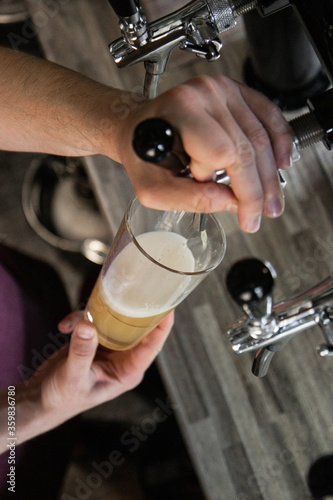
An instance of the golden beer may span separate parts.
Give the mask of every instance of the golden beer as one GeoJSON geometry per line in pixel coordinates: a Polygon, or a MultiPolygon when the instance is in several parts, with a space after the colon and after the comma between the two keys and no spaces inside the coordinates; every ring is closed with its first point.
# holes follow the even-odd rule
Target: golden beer
{"type": "Polygon", "coordinates": [[[98,278],[89,301],[89,308],[86,314],[88,319],[93,322],[97,330],[100,344],[110,349],[123,350],[133,346],[137,343],[158,324],[169,311],[164,312],[160,314],[143,318],[137,317],[126,316],[115,311],[108,303],[101,284],[101,277],[98,278]]]}
{"type": "Polygon", "coordinates": [[[110,349],[123,350],[131,348],[136,344],[160,322],[188,293],[188,289],[191,284],[191,274],[195,267],[195,259],[187,244],[187,240],[182,236],[173,232],[163,231],[152,231],[139,235],[136,239],[141,249],[133,242],[129,242],[113,260],[105,273],[101,273],[95,285],[86,308],[86,316],[95,326],[97,330],[100,344],[110,349]]]}

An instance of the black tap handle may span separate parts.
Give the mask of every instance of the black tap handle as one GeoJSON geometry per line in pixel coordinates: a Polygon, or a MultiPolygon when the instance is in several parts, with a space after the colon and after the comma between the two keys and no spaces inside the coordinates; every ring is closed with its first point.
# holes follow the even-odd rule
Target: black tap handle
{"type": "Polygon", "coordinates": [[[271,265],[254,258],[248,258],[239,261],[234,264],[228,272],[226,281],[228,290],[235,301],[240,305],[248,304],[249,305],[264,300],[272,292],[274,284],[275,272],[271,265]]]}
{"type": "Polygon", "coordinates": [[[174,128],[165,120],[158,118],[151,118],[139,123],[134,132],[133,141],[133,147],[137,155],[143,160],[157,165],[172,171],[179,175],[188,175],[189,171],[188,166],[190,162],[190,158],[185,152],[183,148],[181,138],[174,128]]]}
{"type": "Polygon", "coordinates": [[[332,495],[333,495],[333,478],[332,474],[333,468],[333,454],[326,454],[316,459],[311,465],[307,475],[307,480],[308,486],[314,498],[323,499],[332,495]]]}
{"type": "Polygon", "coordinates": [[[138,10],[138,6],[136,1],[134,0],[109,0],[109,2],[111,6],[119,18],[120,17],[129,17],[135,14],[138,10]]]}

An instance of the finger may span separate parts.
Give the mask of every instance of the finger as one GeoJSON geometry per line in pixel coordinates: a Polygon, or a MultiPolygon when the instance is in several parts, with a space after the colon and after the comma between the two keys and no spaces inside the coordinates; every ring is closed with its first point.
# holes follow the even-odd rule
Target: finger
{"type": "Polygon", "coordinates": [[[132,354],[135,358],[135,363],[137,371],[144,373],[153,362],[162,349],[171,331],[174,321],[174,313],[172,312],[162,320],[162,322],[149,334],[132,350],[132,354]]]}
{"type": "MultiPolygon", "coordinates": [[[[254,165],[258,172],[259,178],[261,184],[263,197],[263,211],[266,216],[271,217],[277,217],[283,212],[284,206],[284,200],[278,173],[278,168],[273,151],[270,137],[266,129],[257,117],[251,110],[243,99],[239,99],[234,103],[231,101],[230,107],[234,117],[247,138],[254,152],[254,165]]],[[[240,203],[239,214],[239,218],[244,218],[243,212],[245,212],[247,207],[244,208],[240,203]]],[[[244,187],[248,187],[247,179],[245,177],[244,187]]]]}
{"type": "Polygon", "coordinates": [[[223,109],[224,118],[223,123],[217,120],[213,116],[200,114],[189,123],[185,125],[181,133],[185,151],[190,153],[191,160],[190,167],[192,175],[199,181],[205,181],[210,179],[216,171],[226,169],[231,165],[235,163],[237,156],[237,150],[236,145],[228,130],[226,117],[228,113],[227,109],[223,109]]]}
{"type": "Polygon", "coordinates": [[[87,321],[80,321],[75,328],[72,335],[69,347],[68,355],[66,363],[66,368],[68,377],[76,380],[80,378],[88,375],[98,346],[97,334],[92,324],[87,321]]]}
{"type": "Polygon", "coordinates": [[[172,328],[174,320],[174,313],[172,312],[166,316],[156,328],[150,333],[136,346],[133,349],[126,351],[113,352],[113,361],[116,362],[119,370],[118,379],[121,380],[124,385],[133,387],[136,386],[141,379],[144,373],[152,363],[161,350],[172,328]]]}
{"type": "Polygon", "coordinates": [[[62,319],[58,324],[58,328],[61,333],[71,333],[74,329],[77,324],[83,319],[84,313],[83,311],[74,311],[69,314],[62,319]]]}
{"type": "Polygon", "coordinates": [[[231,189],[227,186],[213,182],[198,182],[189,178],[177,177],[172,173],[158,166],[142,164],[135,172],[132,172],[131,179],[138,198],[144,206],[151,207],[162,210],[182,210],[190,212],[211,213],[222,211],[237,212],[237,201],[231,189]],[[149,170],[149,175],[144,174],[149,170]]]}
{"type": "MultiPolygon", "coordinates": [[[[185,113],[182,117],[178,117],[178,129],[181,135],[185,149],[191,158],[191,171],[195,178],[200,181],[205,180],[217,170],[225,169],[228,173],[235,198],[238,202],[238,215],[240,228],[248,232],[255,232],[259,227],[264,205],[264,193],[256,162],[256,156],[253,146],[228,107],[230,101],[245,103],[237,84],[231,80],[222,78],[197,78],[186,85],[197,93],[196,107],[191,109],[191,113],[185,113]],[[200,96],[209,96],[209,104],[200,100],[200,96]]],[[[244,103],[243,108],[247,114],[253,115],[250,109],[244,103]]],[[[230,201],[229,209],[237,204],[230,201]]]]}
{"type": "Polygon", "coordinates": [[[263,95],[244,85],[240,84],[240,90],[244,98],[253,112],[265,127],[270,137],[275,158],[278,168],[283,169],[289,168],[291,166],[291,162],[293,143],[294,138],[292,129],[280,110],[277,106],[263,95]]]}
{"type": "Polygon", "coordinates": [[[257,170],[255,153],[250,143],[244,137],[244,142],[238,144],[238,161],[227,170],[232,188],[238,202],[238,222],[241,229],[249,233],[253,233],[257,231],[260,226],[264,203],[264,193],[260,178],[257,170]]]}
{"type": "MultiPolygon", "coordinates": [[[[223,166],[230,177],[230,184],[238,206],[238,219],[240,228],[247,232],[252,233],[259,229],[262,214],[264,207],[264,188],[257,163],[257,149],[263,148],[259,141],[253,144],[245,132],[254,134],[254,121],[258,123],[252,112],[246,105],[236,88],[236,95],[234,99],[236,106],[237,113],[235,114],[229,109],[218,109],[214,110],[214,119],[219,124],[221,136],[226,133],[233,144],[234,155],[228,164],[223,166]]],[[[275,177],[275,189],[279,189],[277,182],[277,174],[275,162],[271,150],[269,138],[266,133],[267,140],[265,152],[261,152],[261,155],[266,157],[264,169],[267,168],[266,161],[268,162],[270,171],[270,175],[275,177]]],[[[228,98],[232,104],[232,97],[228,98]]]]}
{"type": "MultiPolygon", "coordinates": [[[[138,351],[141,351],[147,353],[149,352],[153,360],[162,349],[169,335],[171,330],[174,323],[174,312],[169,313],[149,335],[147,335],[137,347],[138,351]]],[[[148,365],[152,362],[147,361],[148,365]]]]}

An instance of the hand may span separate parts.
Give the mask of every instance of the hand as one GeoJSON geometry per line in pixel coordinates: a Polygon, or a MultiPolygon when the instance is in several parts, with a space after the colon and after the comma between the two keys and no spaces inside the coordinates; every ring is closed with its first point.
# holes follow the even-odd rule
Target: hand
{"type": "Polygon", "coordinates": [[[61,333],[69,333],[73,331],[69,346],[61,350],[52,358],[44,363],[37,374],[33,384],[40,384],[42,407],[46,413],[51,414],[51,419],[64,421],[81,412],[114,398],[138,385],[141,381],[147,369],[161,350],[173,324],[173,313],[169,314],[158,326],[133,349],[125,351],[110,351],[99,349],[96,332],[91,323],[82,320],[83,316],[82,312],[75,312],[63,319],[58,326],[61,333]]]}
{"type": "Polygon", "coordinates": [[[213,212],[227,210],[238,213],[238,221],[242,230],[252,233],[259,229],[262,214],[268,217],[277,217],[283,212],[284,204],[277,169],[285,169],[290,165],[293,135],[290,127],[276,105],[257,92],[241,84],[222,76],[198,77],[168,91],[151,101],[137,104],[129,114],[124,128],[120,124],[119,135],[119,153],[139,199],[145,205],[163,209],[174,209],[201,212],[213,212]],[[190,167],[196,181],[177,177],[169,171],[139,161],[128,146],[131,142],[135,126],[142,120],[153,116],[166,119],[180,133],[185,150],[191,159],[190,167]],[[230,177],[232,189],[209,181],[216,170],[225,169],[230,177]]]}
{"type": "MultiPolygon", "coordinates": [[[[73,332],[69,345],[62,348],[41,365],[35,374],[26,381],[15,386],[15,400],[17,445],[56,427],[77,414],[112,399],[133,388],[140,383],[145,372],[162,348],[173,324],[173,313],[169,314],[158,326],[133,349],[126,351],[109,351],[98,349],[97,333],[91,323],[82,320],[83,314],[75,311],[59,323],[59,330],[64,333],[73,332]]],[[[8,390],[3,388],[0,392],[0,454],[7,451],[8,427],[8,390]]]]}
{"type": "Polygon", "coordinates": [[[225,210],[237,212],[240,228],[248,232],[254,232],[259,228],[261,216],[278,217],[285,207],[276,169],[289,167],[292,150],[292,131],[277,106],[257,92],[222,75],[197,77],[164,93],[152,100],[144,100],[134,93],[111,88],[47,61],[0,47],[3,78],[0,83],[0,146],[5,150],[30,151],[67,156],[79,156],[103,154],[124,165],[137,195],[144,205],[165,209],[174,209],[198,212],[214,212],[225,210]],[[170,172],[139,160],[131,147],[134,130],[138,123],[149,117],[163,117],[180,133],[185,150],[191,159],[190,166],[195,180],[177,177],[170,172]],[[231,183],[231,188],[209,181],[216,170],[227,170],[231,183]]]}

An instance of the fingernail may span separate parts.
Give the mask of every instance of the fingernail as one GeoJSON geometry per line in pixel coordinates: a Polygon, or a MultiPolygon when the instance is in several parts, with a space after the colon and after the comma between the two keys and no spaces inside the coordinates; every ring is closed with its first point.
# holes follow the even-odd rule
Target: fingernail
{"type": "Polygon", "coordinates": [[[284,155],[282,159],[282,163],[281,168],[283,169],[287,169],[291,167],[293,162],[292,158],[293,157],[287,154],[285,155],[284,155]]]}
{"type": "Polygon", "coordinates": [[[278,217],[283,212],[284,206],[283,200],[279,198],[273,198],[269,200],[268,200],[265,207],[265,214],[270,217],[278,217]]]}
{"type": "Polygon", "coordinates": [[[85,323],[81,323],[83,324],[78,325],[77,330],[77,334],[79,338],[84,339],[90,339],[93,337],[94,333],[94,328],[91,326],[85,323]]]}
{"type": "Polygon", "coordinates": [[[261,215],[260,215],[253,217],[248,223],[246,228],[247,232],[252,233],[254,233],[259,230],[261,222],[261,215]]]}

